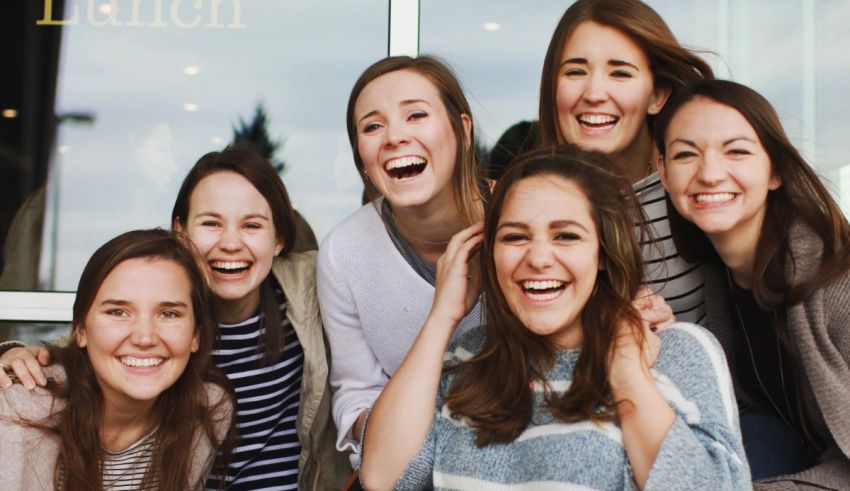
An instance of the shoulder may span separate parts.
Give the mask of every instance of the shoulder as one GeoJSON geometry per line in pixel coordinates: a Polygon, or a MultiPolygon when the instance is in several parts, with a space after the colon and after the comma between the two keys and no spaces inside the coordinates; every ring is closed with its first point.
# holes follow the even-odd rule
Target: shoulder
{"type": "Polygon", "coordinates": [[[445,356],[445,361],[447,365],[454,365],[460,363],[469,359],[480,351],[483,347],[486,337],[486,331],[484,326],[479,326],[471,329],[453,341],[450,345],[445,356]]]}
{"type": "Polygon", "coordinates": [[[380,203],[376,202],[368,203],[357,210],[335,226],[327,235],[320,246],[320,250],[334,244],[339,241],[347,240],[351,234],[363,235],[364,231],[369,231],[374,230],[377,226],[384,227],[379,212],[380,203]]]}
{"type": "Polygon", "coordinates": [[[706,329],[696,324],[682,322],[678,322],[660,331],[661,347],[656,367],[663,372],[677,378],[683,377],[690,380],[707,377],[728,378],[728,369],[725,356],[716,337],[706,329]]]}
{"type": "Polygon", "coordinates": [[[276,257],[272,265],[272,271],[279,284],[285,288],[286,283],[294,283],[298,285],[302,284],[306,280],[310,280],[314,281],[316,271],[317,251],[310,251],[290,253],[284,257],[276,257]]]}
{"type": "Polygon", "coordinates": [[[219,440],[223,439],[229,428],[231,423],[234,407],[234,403],[228,392],[218,384],[208,382],[204,384],[207,394],[207,406],[212,415],[212,420],[215,427],[215,433],[219,440]]]}
{"type": "Polygon", "coordinates": [[[374,255],[381,244],[391,243],[378,210],[378,204],[370,203],[363,206],[334,227],[323,240],[319,248],[318,257],[318,268],[339,267],[346,264],[357,263],[374,255]]]}
{"type": "Polygon", "coordinates": [[[59,411],[64,407],[64,402],[56,399],[54,395],[47,389],[39,387],[31,391],[26,389],[23,385],[16,383],[7,389],[0,390],[0,417],[37,422],[43,421],[59,411]]]}

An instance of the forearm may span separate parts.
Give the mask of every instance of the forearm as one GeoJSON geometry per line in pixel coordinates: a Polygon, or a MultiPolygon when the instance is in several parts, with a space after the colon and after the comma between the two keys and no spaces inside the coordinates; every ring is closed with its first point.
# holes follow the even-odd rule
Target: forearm
{"type": "Polygon", "coordinates": [[[659,390],[655,382],[648,373],[643,373],[626,386],[612,390],[614,400],[618,402],[617,409],[622,431],[623,444],[637,484],[643,490],[663,441],[675,420],[675,413],[659,390]]]}
{"type": "Polygon", "coordinates": [[[442,371],[444,355],[455,326],[452,322],[429,317],[419,334],[412,348],[377,400],[370,414],[364,440],[361,473],[361,477],[367,489],[390,489],[420,449],[426,437],[434,417],[434,404],[439,388],[442,371]]]}

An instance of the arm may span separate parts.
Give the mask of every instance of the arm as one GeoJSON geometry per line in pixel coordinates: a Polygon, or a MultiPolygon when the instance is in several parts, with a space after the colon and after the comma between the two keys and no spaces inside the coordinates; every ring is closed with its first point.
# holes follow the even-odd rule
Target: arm
{"type": "Polygon", "coordinates": [[[437,280],[435,296],[431,311],[414,344],[401,365],[382,392],[371,412],[364,439],[361,478],[366,489],[389,489],[399,478],[423,445],[434,417],[434,404],[440,384],[444,356],[453,332],[459,323],[474,305],[479,293],[477,286],[467,278],[470,269],[468,261],[482,240],[482,226],[478,224],[461,231],[453,237],[437,265],[437,280]]]}
{"type": "Polygon", "coordinates": [[[329,379],[333,391],[332,414],[338,431],[336,446],[339,451],[357,451],[365,411],[372,405],[389,378],[382,368],[364,334],[358,311],[343,275],[337,266],[333,250],[334,243],[328,238],[319,251],[317,269],[317,292],[323,324],[330,348],[329,379]]]}
{"type": "Polygon", "coordinates": [[[660,335],[662,346],[653,374],[657,387],[675,414],[675,419],[663,439],[643,489],[751,489],[750,474],[740,436],[737,407],[725,358],[715,338],[700,326],[681,323],[663,331],[660,335]]]}

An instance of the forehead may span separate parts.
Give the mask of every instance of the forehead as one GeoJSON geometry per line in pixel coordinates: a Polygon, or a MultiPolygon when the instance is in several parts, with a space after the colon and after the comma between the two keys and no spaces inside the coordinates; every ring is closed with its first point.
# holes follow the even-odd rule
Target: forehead
{"type": "Polygon", "coordinates": [[[594,222],[592,216],[592,206],[584,190],[573,180],[554,175],[539,175],[523,179],[512,186],[507,193],[499,221],[516,221],[527,222],[538,221],[547,223],[558,220],[573,220],[590,227],[594,222]]]}
{"type": "Polygon", "coordinates": [[[741,113],[734,108],[705,97],[698,97],[681,106],[671,120],[665,136],[668,140],[680,137],[692,140],[724,140],[746,136],[758,140],[755,130],[741,113]]]}
{"type": "Polygon", "coordinates": [[[126,259],[114,267],[104,279],[97,291],[95,303],[106,298],[129,301],[136,303],[150,302],[181,301],[190,305],[190,281],[186,272],[182,266],[173,260],[155,257],[126,259]]]}
{"type": "Polygon", "coordinates": [[[265,198],[249,180],[242,175],[229,171],[223,171],[208,175],[201,179],[192,191],[190,198],[190,214],[195,213],[215,211],[222,209],[235,210],[243,209],[247,213],[270,213],[270,206],[265,198]]]}
{"type": "Polygon", "coordinates": [[[383,107],[390,107],[399,105],[402,101],[417,100],[424,100],[430,104],[442,106],[439,90],[429,78],[419,72],[409,69],[403,69],[384,74],[368,83],[357,98],[355,105],[355,116],[383,107]]]}
{"type": "Polygon", "coordinates": [[[649,65],[648,59],[644,51],[635,41],[622,31],[614,27],[604,25],[591,21],[586,21],[579,24],[567,38],[562,49],[562,60],[576,57],[585,58],[589,61],[600,60],[606,62],[613,59],[627,61],[640,67],[649,65]]]}

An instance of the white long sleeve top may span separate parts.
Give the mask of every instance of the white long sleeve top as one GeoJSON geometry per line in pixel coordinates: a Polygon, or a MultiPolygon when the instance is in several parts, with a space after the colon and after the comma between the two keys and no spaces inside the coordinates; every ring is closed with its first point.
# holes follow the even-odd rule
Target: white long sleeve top
{"type": "MultiPolygon", "coordinates": [[[[367,204],[336,226],[324,240],[319,249],[317,277],[317,287],[324,328],[331,348],[330,381],[333,392],[333,417],[338,429],[337,449],[353,451],[352,463],[356,465],[359,459],[356,440],[352,439],[352,427],[361,411],[372,406],[384,386],[403,361],[429,314],[436,289],[415,272],[394,245],[374,204],[367,204]]],[[[481,299],[458,327],[454,336],[459,336],[482,323],[481,299]]]]}

